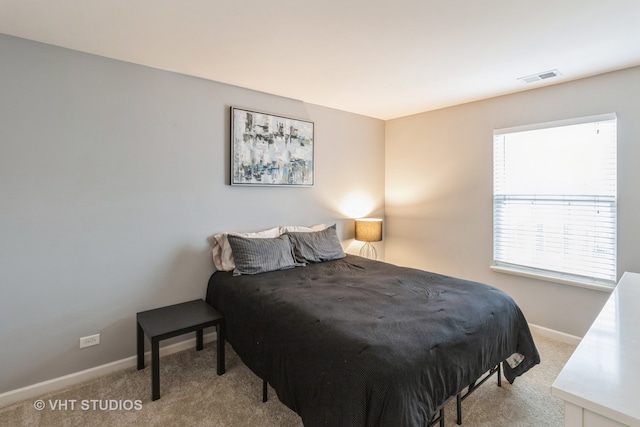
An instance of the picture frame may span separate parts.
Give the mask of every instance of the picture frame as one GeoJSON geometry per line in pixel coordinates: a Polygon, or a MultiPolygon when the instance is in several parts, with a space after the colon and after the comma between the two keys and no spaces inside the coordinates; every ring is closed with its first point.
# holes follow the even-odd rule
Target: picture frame
{"type": "Polygon", "coordinates": [[[314,185],[314,122],[234,107],[231,107],[231,130],[230,134],[231,144],[231,185],[310,187],[314,185]]]}

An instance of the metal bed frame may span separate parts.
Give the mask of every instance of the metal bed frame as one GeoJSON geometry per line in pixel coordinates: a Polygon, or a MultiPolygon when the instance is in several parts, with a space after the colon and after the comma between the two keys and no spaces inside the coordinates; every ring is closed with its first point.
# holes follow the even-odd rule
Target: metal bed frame
{"type": "MultiPolygon", "coordinates": [[[[499,362],[497,365],[489,370],[482,379],[474,381],[466,388],[466,391],[462,390],[455,396],[456,400],[456,414],[457,418],[456,423],[461,426],[462,422],[462,402],[492,376],[497,373],[497,383],[498,387],[502,387],[501,369],[501,365],[499,362]]],[[[448,402],[452,400],[454,396],[452,396],[441,405],[432,419],[427,423],[426,427],[432,427],[439,423],[439,427],[445,427],[444,408],[448,402]]],[[[268,402],[268,382],[263,379],[263,395],[262,402],[268,402]]]]}
{"type": "MultiPolygon", "coordinates": [[[[501,370],[501,365],[499,362],[497,365],[489,370],[482,379],[473,382],[468,386],[466,391],[462,390],[455,396],[456,400],[456,417],[457,415],[456,423],[461,426],[462,422],[462,402],[492,376],[497,373],[497,383],[498,387],[502,387],[501,370]]],[[[432,427],[439,423],[439,427],[445,427],[444,409],[445,405],[454,398],[452,397],[444,402],[431,420],[427,423],[427,427],[432,427]]]]}

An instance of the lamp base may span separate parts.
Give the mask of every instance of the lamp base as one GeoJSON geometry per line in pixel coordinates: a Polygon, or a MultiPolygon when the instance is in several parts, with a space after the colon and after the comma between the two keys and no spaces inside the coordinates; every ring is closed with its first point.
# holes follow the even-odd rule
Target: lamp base
{"type": "Polygon", "coordinates": [[[377,252],[375,248],[371,243],[372,242],[366,242],[361,248],[359,254],[363,257],[370,259],[377,260],[377,252]]]}

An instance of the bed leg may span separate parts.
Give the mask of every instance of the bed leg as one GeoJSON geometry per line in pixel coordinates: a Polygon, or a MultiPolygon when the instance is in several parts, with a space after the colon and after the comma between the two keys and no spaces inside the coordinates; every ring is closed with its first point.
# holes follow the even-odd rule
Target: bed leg
{"type": "Polygon", "coordinates": [[[498,363],[497,368],[497,383],[500,388],[502,386],[501,375],[501,363],[498,363]]]}
{"type": "Polygon", "coordinates": [[[268,398],[268,389],[267,384],[268,384],[266,380],[263,380],[263,402],[267,402],[268,398]]]}
{"type": "Polygon", "coordinates": [[[460,392],[456,397],[457,421],[456,419],[456,421],[458,425],[462,425],[462,398],[460,392]]]}
{"type": "Polygon", "coordinates": [[[437,424],[441,427],[445,427],[445,412],[444,403],[443,405],[432,417],[426,424],[426,427],[432,427],[436,425],[437,424]]]}

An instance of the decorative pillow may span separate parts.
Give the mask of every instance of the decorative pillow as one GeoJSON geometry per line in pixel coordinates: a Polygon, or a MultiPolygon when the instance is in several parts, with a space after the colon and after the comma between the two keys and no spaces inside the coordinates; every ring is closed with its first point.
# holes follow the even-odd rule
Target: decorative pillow
{"type": "Polygon", "coordinates": [[[228,235],[233,235],[251,238],[274,238],[280,236],[279,226],[270,229],[258,232],[238,233],[233,232],[216,234],[214,237],[214,242],[212,245],[212,249],[213,259],[216,269],[220,271],[232,271],[235,267],[233,253],[228,241],[228,235]]]}
{"type": "Polygon", "coordinates": [[[280,232],[280,234],[284,234],[290,232],[308,232],[319,231],[327,228],[328,227],[324,224],[320,224],[309,227],[303,226],[297,226],[293,225],[287,226],[282,226],[279,228],[280,232]]]}
{"type": "Polygon", "coordinates": [[[291,242],[287,236],[282,236],[274,238],[248,238],[229,234],[227,238],[232,250],[235,263],[234,276],[245,274],[255,274],[278,270],[293,268],[298,265],[294,259],[291,242]]]}
{"type": "Polygon", "coordinates": [[[306,263],[311,262],[315,263],[344,258],[345,254],[340,243],[334,224],[334,225],[323,230],[312,232],[290,232],[286,234],[290,238],[293,245],[295,260],[300,263],[306,263]]]}

